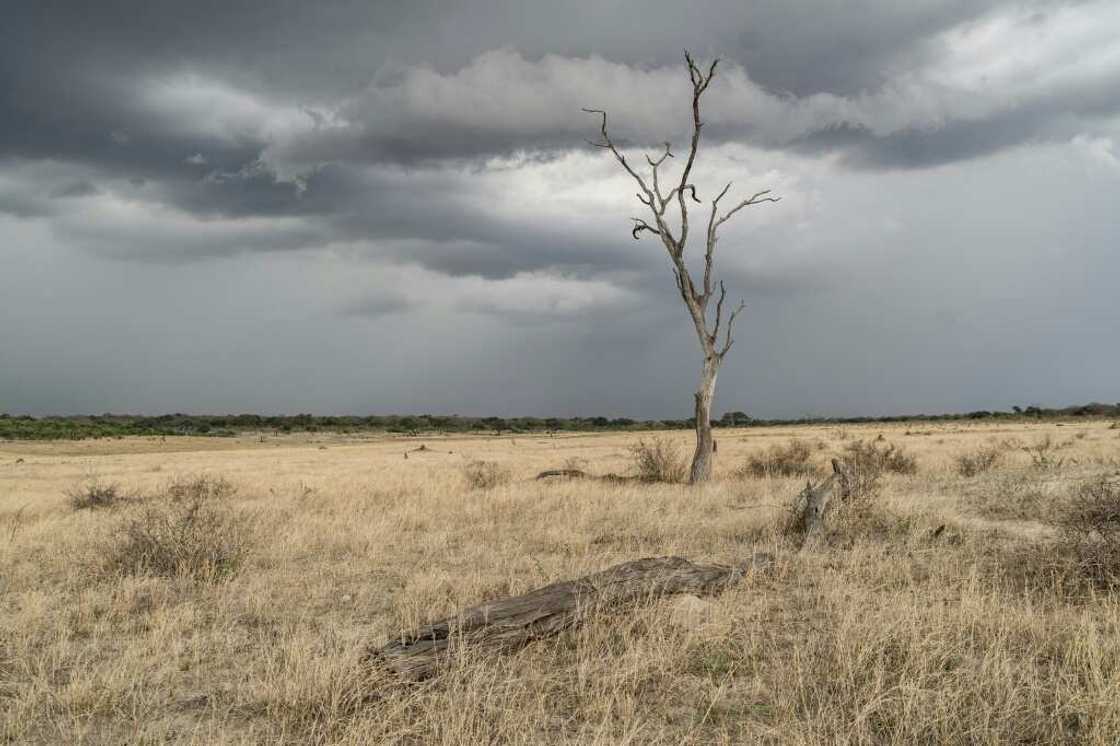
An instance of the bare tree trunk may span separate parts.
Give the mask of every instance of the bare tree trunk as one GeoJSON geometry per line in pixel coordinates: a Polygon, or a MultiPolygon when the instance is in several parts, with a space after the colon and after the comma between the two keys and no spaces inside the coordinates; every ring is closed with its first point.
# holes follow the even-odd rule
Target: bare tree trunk
{"type": "Polygon", "coordinates": [[[694,395],[695,403],[695,420],[696,446],[690,470],[690,483],[695,484],[709,480],[711,476],[713,463],[713,443],[711,423],[712,406],[720,359],[715,353],[707,353],[699,387],[694,395]]]}

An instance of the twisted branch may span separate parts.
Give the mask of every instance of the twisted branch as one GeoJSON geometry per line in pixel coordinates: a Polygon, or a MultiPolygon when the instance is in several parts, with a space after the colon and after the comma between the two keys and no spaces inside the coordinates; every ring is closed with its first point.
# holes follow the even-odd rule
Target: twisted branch
{"type": "Polygon", "coordinates": [[[684,261],[683,255],[689,231],[688,196],[693,203],[702,204],[694,184],[689,181],[698,150],[703,123],[700,116],[700,100],[714,78],[719,60],[714,60],[706,70],[700,68],[686,50],[684,55],[692,87],[692,129],[688,152],[679,180],[667,194],[662,194],[660,167],[673,155],[670,143],[664,143],[664,150],[656,157],[644,156],[650,170],[649,181],[633,168],[614,143],[608,132],[606,110],[586,108],[582,110],[600,116],[601,141],[589,143],[609,151],[639,187],[638,200],[649,209],[653,222],[637,217],[631,219],[634,224],[631,232],[634,239],[639,239],[644,231],[660,237],[672,262],[674,279],[681,297],[690,313],[707,357],[722,360],[734,342],[732,335],[734,322],[746,305],[742,302],[728,315],[724,325],[724,304],[727,293],[724,284],[720,282],[713,327],[708,328],[707,309],[713,294],[713,274],[715,248],[718,241],[718,228],[745,207],[768,202],[778,202],[779,198],[770,196],[770,190],[763,190],[740,202],[723,214],[719,215],[719,203],[730,191],[732,184],[728,183],[712,201],[706,235],[702,286],[698,289],[684,261]],[[680,212],[680,232],[676,237],[664,219],[669,205],[675,200],[680,212]],[[724,336],[722,346],[717,346],[721,330],[724,336]]]}

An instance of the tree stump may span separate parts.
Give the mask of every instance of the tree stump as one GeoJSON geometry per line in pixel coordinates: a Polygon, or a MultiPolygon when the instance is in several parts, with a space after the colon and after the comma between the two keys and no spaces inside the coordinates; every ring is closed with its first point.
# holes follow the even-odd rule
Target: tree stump
{"type": "Polygon", "coordinates": [[[468,647],[480,650],[506,652],[517,649],[535,640],[556,635],[585,622],[596,614],[675,594],[702,595],[716,593],[739,581],[749,572],[764,569],[773,562],[773,556],[759,553],[737,567],[695,564],[679,557],[646,558],[620,564],[583,578],[555,583],[519,596],[497,600],[467,609],[454,616],[397,636],[381,647],[369,650],[367,660],[387,667],[406,679],[419,680],[430,677],[459,650],[468,647]]]}
{"type": "Polygon", "coordinates": [[[838,459],[832,459],[833,474],[815,486],[810,481],[798,497],[797,504],[799,509],[794,520],[794,527],[803,537],[801,548],[803,549],[812,544],[823,528],[826,516],[833,503],[833,498],[837,497],[842,501],[848,500],[852,492],[852,476],[849,469],[838,459]]]}

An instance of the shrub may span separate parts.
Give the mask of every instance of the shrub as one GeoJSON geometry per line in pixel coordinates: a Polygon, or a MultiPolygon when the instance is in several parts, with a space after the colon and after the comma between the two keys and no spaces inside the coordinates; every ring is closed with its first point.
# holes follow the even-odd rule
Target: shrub
{"type": "Polygon", "coordinates": [[[1053,523],[1059,531],[1059,547],[1074,560],[1081,575],[1095,586],[1103,588],[1114,588],[1120,586],[1120,484],[1103,477],[1081,485],[1067,504],[1057,511],[1053,523]]]}
{"type": "Polygon", "coordinates": [[[997,446],[984,446],[975,452],[961,454],[956,457],[956,466],[958,474],[964,477],[969,478],[990,470],[1002,460],[1003,450],[997,446]]]}
{"type": "Polygon", "coordinates": [[[1045,522],[1057,498],[1055,491],[1058,485],[1026,472],[1017,471],[996,475],[990,480],[970,486],[963,491],[962,499],[969,512],[989,520],[1045,522]]]}
{"type": "Polygon", "coordinates": [[[201,477],[193,480],[172,482],[162,495],[152,496],[137,513],[122,525],[116,545],[110,550],[108,563],[111,570],[124,574],[182,577],[204,581],[218,580],[235,572],[249,551],[250,539],[246,518],[221,503],[235,491],[231,484],[220,478],[201,477]]]}
{"type": "Polygon", "coordinates": [[[648,443],[641,439],[638,444],[630,446],[629,450],[637,472],[637,477],[640,481],[649,482],[679,483],[685,481],[688,465],[676,445],[670,441],[657,438],[648,443]]]}
{"type": "Polygon", "coordinates": [[[1030,456],[1033,467],[1040,470],[1052,470],[1059,469],[1064,463],[1064,458],[1057,456],[1056,452],[1061,446],[1054,441],[1049,434],[1030,446],[1025,446],[1020,449],[1030,456]]]}
{"type": "Polygon", "coordinates": [[[75,510],[108,508],[117,505],[130,498],[124,494],[119,485],[115,483],[105,483],[96,478],[92,478],[83,483],[72,487],[65,492],[73,509],[75,510]]]}
{"type": "Polygon", "coordinates": [[[488,490],[509,482],[511,478],[509,470],[495,463],[481,460],[475,460],[466,464],[463,468],[463,475],[469,487],[473,489],[488,490]]]}
{"type": "Polygon", "coordinates": [[[849,488],[851,497],[856,499],[872,497],[878,493],[882,473],[889,472],[904,474],[913,474],[917,472],[917,460],[908,454],[901,448],[889,443],[883,445],[857,440],[846,447],[846,455],[843,460],[849,475],[849,488]]]}
{"type": "Polygon", "coordinates": [[[236,487],[224,478],[204,475],[198,477],[174,479],[165,489],[167,497],[174,501],[202,501],[223,500],[230,497],[236,493],[236,487]]]}
{"type": "Polygon", "coordinates": [[[776,445],[771,447],[764,453],[752,455],[739,473],[744,476],[760,477],[795,477],[810,476],[817,473],[817,469],[811,462],[812,448],[802,441],[794,439],[785,446],[776,445]]]}

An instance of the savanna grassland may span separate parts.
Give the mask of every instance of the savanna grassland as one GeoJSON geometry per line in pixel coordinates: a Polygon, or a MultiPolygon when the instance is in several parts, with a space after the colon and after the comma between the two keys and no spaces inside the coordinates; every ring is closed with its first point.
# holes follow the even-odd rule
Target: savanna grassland
{"type": "Polygon", "coordinates": [[[1066,423],[928,424],[719,430],[716,481],[702,487],[640,481],[534,480],[542,469],[568,467],[594,474],[635,474],[634,444],[658,438],[687,454],[690,433],[478,437],[270,436],[0,443],[0,740],[11,743],[381,744],[434,743],[1114,744],[1120,742],[1120,600],[1100,537],[1078,534],[1070,515],[1120,480],[1120,430],[1095,421],[1066,423]],[[734,564],[758,550],[775,554],[774,566],[703,602],[652,601],[507,655],[463,653],[436,679],[414,685],[363,662],[366,647],[458,609],[645,556],[680,555],[698,562],[734,564]],[[804,552],[786,530],[791,502],[807,478],[858,443],[902,449],[902,466],[886,470],[861,508],[836,513],[820,545],[804,552]]]}

